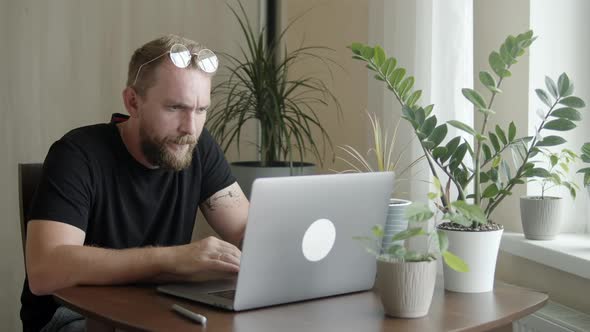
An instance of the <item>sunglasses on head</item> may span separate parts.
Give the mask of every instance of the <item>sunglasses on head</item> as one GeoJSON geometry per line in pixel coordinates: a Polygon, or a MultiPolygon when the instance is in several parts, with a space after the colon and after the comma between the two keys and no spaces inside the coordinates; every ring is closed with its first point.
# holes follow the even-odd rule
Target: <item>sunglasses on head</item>
{"type": "Polygon", "coordinates": [[[199,69],[206,73],[211,74],[215,73],[218,68],[218,58],[214,52],[208,49],[202,49],[197,53],[191,53],[185,45],[179,44],[173,44],[170,50],[142,64],[139,68],[133,83],[135,85],[141,71],[142,67],[154,61],[167,54],[169,54],[171,60],[174,65],[179,68],[187,68],[190,64],[193,56],[196,56],[196,62],[199,69]]]}

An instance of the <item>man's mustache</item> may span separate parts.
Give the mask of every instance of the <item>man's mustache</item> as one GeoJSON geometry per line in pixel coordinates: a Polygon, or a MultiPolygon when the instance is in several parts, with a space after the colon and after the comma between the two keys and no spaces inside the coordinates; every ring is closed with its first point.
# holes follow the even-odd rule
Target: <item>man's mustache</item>
{"type": "Polygon", "coordinates": [[[185,136],[180,136],[175,138],[171,140],[172,143],[179,144],[194,144],[197,142],[197,138],[191,135],[183,135],[185,136]]]}

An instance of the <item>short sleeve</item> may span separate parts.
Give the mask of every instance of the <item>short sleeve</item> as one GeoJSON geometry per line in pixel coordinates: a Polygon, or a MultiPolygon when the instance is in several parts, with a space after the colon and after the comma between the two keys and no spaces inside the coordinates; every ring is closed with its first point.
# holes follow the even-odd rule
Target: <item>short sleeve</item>
{"type": "Polygon", "coordinates": [[[33,199],[27,220],[36,219],[57,221],[72,225],[86,231],[92,199],[92,182],[91,165],[82,148],[63,138],[51,146],[44,162],[42,176],[33,199]]]}
{"type": "Polygon", "coordinates": [[[222,150],[213,138],[206,128],[204,128],[198,143],[198,153],[200,154],[202,171],[202,180],[199,204],[207,199],[217,192],[233,184],[236,180],[234,176],[232,175],[231,170],[222,150]]]}

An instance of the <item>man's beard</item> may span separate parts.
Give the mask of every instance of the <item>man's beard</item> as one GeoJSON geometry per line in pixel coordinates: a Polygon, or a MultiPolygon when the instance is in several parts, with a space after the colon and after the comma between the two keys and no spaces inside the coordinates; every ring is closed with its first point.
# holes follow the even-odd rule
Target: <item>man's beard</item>
{"type": "Polygon", "coordinates": [[[168,170],[180,171],[191,165],[193,153],[197,140],[194,136],[186,135],[174,138],[165,138],[159,141],[151,138],[147,133],[144,127],[140,126],[140,131],[141,149],[148,162],[153,165],[168,170]],[[184,155],[179,157],[170,151],[166,145],[170,143],[179,144],[188,144],[188,148],[184,155]]]}

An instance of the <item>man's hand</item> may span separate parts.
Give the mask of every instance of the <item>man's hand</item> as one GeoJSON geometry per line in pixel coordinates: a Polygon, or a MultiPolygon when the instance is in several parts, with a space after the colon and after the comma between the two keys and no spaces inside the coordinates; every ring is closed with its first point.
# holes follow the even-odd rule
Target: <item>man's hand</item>
{"type": "Polygon", "coordinates": [[[234,275],[239,271],[241,254],[240,250],[232,244],[213,237],[209,237],[202,240],[185,245],[169,248],[173,250],[173,259],[167,262],[165,269],[166,273],[187,281],[196,281],[195,277],[199,280],[205,280],[215,278],[221,276],[230,276],[234,275]]]}

